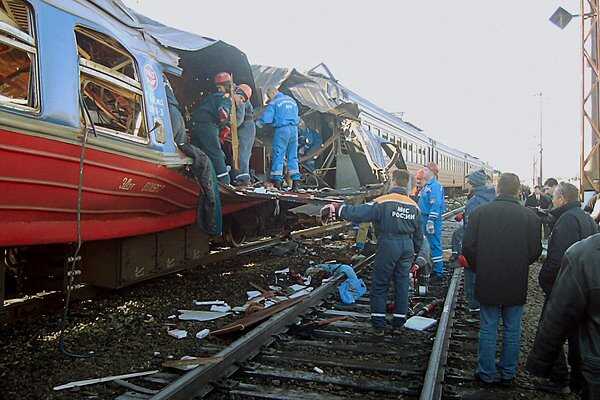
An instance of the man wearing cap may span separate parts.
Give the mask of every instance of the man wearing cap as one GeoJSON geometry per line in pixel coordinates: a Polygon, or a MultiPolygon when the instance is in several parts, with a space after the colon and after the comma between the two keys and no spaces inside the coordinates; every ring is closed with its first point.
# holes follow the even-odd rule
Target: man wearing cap
{"type": "MultiPolygon", "coordinates": [[[[488,203],[492,201],[496,198],[496,192],[493,187],[487,186],[488,178],[484,170],[478,170],[466,176],[466,180],[471,195],[465,206],[464,220],[463,224],[466,231],[469,219],[474,210],[480,206],[488,203]]],[[[479,312],[480,306],[474,295],[476,276],[474,271],[466,266],[465,271],[465,294],[467,299],[469,311],[474,312],[479,312]]]]}
{"type": "Polygon", "coordinates": [[[434,265],[434,277],[439,278],[443,277],[444,272],[443,253],[441,242],[442,226],[442,215],[445,210],[444,189],[436,178],[439,169],[435,163],[430,163],[424,170],[424,175],[425,183],[419,194],[419,207],[421,211],[421,221],[422,229],[425,233],[431,248],[431,254],[434,265]]]}
{"type": "Polygon", "coordinates": [[[256,122],[256,125],[259,129],[265,125],[272,125],[275,131],[273,139],[272,150],[271,181],[278,190],[282,188],[284,163],[287,158],[288,173],[293,182],[291,190],[296,191],[298,188],[298,183],[301,178],[299,167],[298,154],[298,135],[299,113],[298,106],[294,99],[284,94],[273,88],[267,89],[267,95],[270,101],[256,122]]]}
{"type": "Polygon", "coordinates": [[[219,134],[221,129],[228,127],[230,123],[230,114],[232,106],[231,100],[229,96],[229,89],[232,83],[232,79],[230,74],[224,72],[216,75],[214,81],[217,91],[204,97],[199,104],[192,112],[190,125],[191,129],[191,143],[202,150],[210,159],[212,163],[219,181],[226,184],[230,184],[229,169],[225,160],[225,155],[221,147],[219,134]]]}

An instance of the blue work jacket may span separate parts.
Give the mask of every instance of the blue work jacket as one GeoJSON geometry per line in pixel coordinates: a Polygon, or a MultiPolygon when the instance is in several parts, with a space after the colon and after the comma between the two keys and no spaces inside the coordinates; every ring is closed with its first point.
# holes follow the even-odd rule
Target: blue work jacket
{"type": "Polygon", "coordinates": [[[202,123],[210,122],[219,125],[219,109],[223,109],[229,117],[232,106],[231,99],[220,92],[212,93],[202,99],[200,103],[192,112],[191,119],[192,123],[204,122],[202,123]]]}
{"type": "Polygon", "coordinates": [[[299,122],[299,113],[297,104],[294,99],[282,93],[278,93],[269,103],[264,110],[257,122],[258,127],[271,124],[274,128],[278,128],[288,126],[297,126],[299,122]]]}
{"type": "Polygon", "coordinates": [[[416,203],[407,196],[406,190],[396,187],[391,189],[390,193],[377,198],[372,202],[360,205],[343,205],[339,211],[340,217],[344,219],[359,223],[366,222],[372,222],[375,226],[376,233],[379,240],[384,239],[393,239],[400,236],[409,236],[412,238],[415,253],[418,253],[422,245],[423,237],[419,220],[419,209],[416,203]]]}
{"type": "Polygon", "coordinates": [[[419,205],[424,221],[432,220],[431,221],[441,220],[441,217],[445,210],[444,190],[440,183],[433,177],[431,180],[427,182],[419,194],[419,205]]]}
{"type": "Polygon", "coordinates": [[[492,201],[496,198],[496,193],[495,188],[486,186],[478,186],[473,188],[473,195],[467,202],[465,206],[464,218],[463,222],[465,229],[468,223],[468,220],[472,212],[481,205],[486,204],[492,201]]]}

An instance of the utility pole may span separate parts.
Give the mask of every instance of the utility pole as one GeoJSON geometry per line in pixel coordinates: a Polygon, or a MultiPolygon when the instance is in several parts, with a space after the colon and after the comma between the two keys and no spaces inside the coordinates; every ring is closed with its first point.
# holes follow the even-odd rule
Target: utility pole
{"type": "Polygon", "coordinates": [[[539,172],[538,185],[542,187],[543,177],[543,94],[541,91],[534,96],[539,96],[539,172]]]}
{"type": "Polygon", "coordinates": [[[533,168],[532,169],[532,189],[537,185],[536,183],[537,179],[536,178],[537,168],[536,168],[537,166],[535,153],[534,152],[532,163],[533,168]]]}

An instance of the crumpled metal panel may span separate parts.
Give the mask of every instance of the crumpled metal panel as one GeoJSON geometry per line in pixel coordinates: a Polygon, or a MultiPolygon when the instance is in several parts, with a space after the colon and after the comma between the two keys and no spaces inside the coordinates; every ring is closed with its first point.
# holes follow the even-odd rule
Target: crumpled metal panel
{"type": "Polygon", "coordinates": [[[257,65],[253,65],[252,69],[256,84],[264,94],[270,88],[285,89],[301,104],[311,110],[356,119],[358,118],[358,109],[354,103],[345,101],[337,90],[331,91],[331,86],[326,80],[304,74],[293,68],[286,68],[257,65]]]}
{"type": "Polygon", "coordinates": [[[353,131],[355,134],[365,153],[370,165],[375,169],[383,169],[387,167],[391,160],[382,148],[382,144],[387,142],[360,126],[353,126],[353,131]]]}

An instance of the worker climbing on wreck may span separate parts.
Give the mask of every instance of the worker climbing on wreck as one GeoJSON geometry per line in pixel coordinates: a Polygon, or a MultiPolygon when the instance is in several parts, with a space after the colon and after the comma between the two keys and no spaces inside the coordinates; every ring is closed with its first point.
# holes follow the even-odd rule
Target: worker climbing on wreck
{"type": "Polygon", "coordinates": [[[246,84],[240,84],[236,89],[236,95],[240,96],[241,102],[239,109],[243,111],[240,120],[238,120],[239,162],[239,169],[235,178],[235,184],[239,186],[247,186],[251,181],[249,165],[251,155],[256,135],[256,128],[254,120],[254,110],[250,101],[252,94],[252,90],[250,86],[246,84]]]}
{"type": "Polygon", "coordinates": [[[431,162],[424,169],[424,177],[425,183],[419,194],[419,207],[421,211],[421,227],[427,238],[431,248],[431,255],[434,266],[433,277],[438,278],[443,277],[444,271],[443,253],[441,241],[442,229],[442,215],[445,210],[444,190],[442,186],[436,178],[439,170],[436,164],[431,162]]]}
{"type": "Polygon", "coordinates": [[[288,173],[292,181],[292,190],[296,192],[299,188],[299,181],[301,177],[298,158],[298,135],[299,113],[297,104],[294,99],[280,92],[274,88],[268,88],[267,95],[269,102],[262,114],[256,122],[256,126],[260,128],[266,125],[272,125],[274,129],[274,134],[272,148],[271,180],[274,186],[278,189],[282,189],[284,163],[287,158],[288,173]]]}
{"type": "MultiPolygon", "coordinates": [[[[310,155],[322,146],[323,142],[321,134],[313,129],[309,128],[302,119],[299,124],[298,132],[299,152],[298,150],[300,156],[310,155]]],[[[316,167],[315,160],[312,156],[311,158],[303,162],[303,164],[309,171],[313,172],[316,167]]]]}
{"type": "Polygon", "coordinates": [[[423,240],[419,219],[419,209],[416,203],[408,196],[407,192],[410,176],[407,170],[394,170],[390,178],[391,188],[388,194],[378,197],[372,202],[356,206],[352,205],[333,203],[326,206],[321,210],[321,216],[323,220],[329,220],[337,217],[359,223],[364,222],[373,222],[377,233],[378,244],[372,283],[370,290],[371,312],[371,322],[376,335],[383,335],[386,327],[386,313],[388,289],[392,280],[394,281],[395,297],[392,327],[397,330],[402,327],[406,321],[408,309],[409,283],[409,271],[415,259],[415,254],[419,253],[423,240]]]}
{"type": "Polygon", "coordinates": [[[220,142],[220,133],[222,129],[226,129],[230,122],[230,114],[232,106],[230,96],[229,98],[230,88],[233,83],[231,75],[226,72],[221,72],[215,76],[214,81],[217,91],[206,96],[192,112],[190,128],[191,128],[191,143],[195,146],[199,147],[210,159],[212,163],[219,181],[226,184],[230,184],[229,172],[229,168],[226,164],[225,154],[222,149],[220,142]]]}

